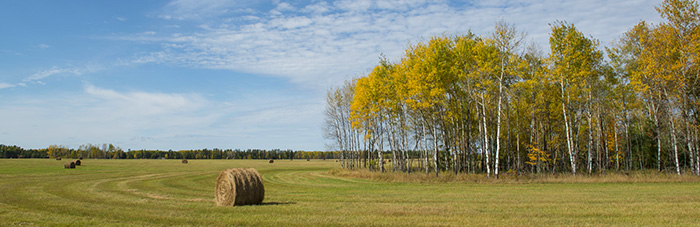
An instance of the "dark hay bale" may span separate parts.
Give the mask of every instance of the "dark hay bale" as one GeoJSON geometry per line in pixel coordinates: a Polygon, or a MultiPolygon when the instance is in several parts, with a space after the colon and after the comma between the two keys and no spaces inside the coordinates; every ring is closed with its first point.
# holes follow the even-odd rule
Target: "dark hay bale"
{"type": "Polygon", "coordinates": [[[264,199],[264,194],[265,192],[261,176],[254,168],[245,169],[241,168],[223,170],[217,178],[215,193],[217,206],[235,206],[256,204],[260,204],[264,199]]]}
{"type": "Polygon", "coordinates": [[[335,162],[339,162],[339,160],[335,160],[335,162]]]}
{"type": "Polygon", "coordinates": [[[76,166],[80,166],[81,164],[81,160],[75,160],[74,162],[76,166]]]}
{"type": "Polygon", "coordinates": [[[188,160],[184,159],[180,162],[183,164],[188,164],[188,160]]]}
{"type": "Polygon", "coordinates": [[[71,169],[76,167],[74,166],[76,166],[74,162],[68,162],[64,164],[64,168],[67,169],[71,169]]]}
{"type": "Polygon", "coordinates": [[[310,161],[310,159],[308,158],[305,160],[310,161]]]}
{"type": "Polygon", "coordinates": [[[59,157],[56,157],[56,160],[61,160],[63,158],[59,157]]]}
{"type": "Polygon", "coordinates": [[[274,160],[273,159],[269,159],[268,163],[269,162],[270,163],[274,163],[274,160]]]}
{"type": "Polygon", "coordinates": [[[83,157],[80,157],[79,160],[83,160],[83,157]]]}

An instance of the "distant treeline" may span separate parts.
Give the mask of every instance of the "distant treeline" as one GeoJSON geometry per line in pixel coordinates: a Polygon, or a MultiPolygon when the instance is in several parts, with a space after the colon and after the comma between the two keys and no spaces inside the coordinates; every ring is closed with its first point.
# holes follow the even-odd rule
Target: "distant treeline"
{"type": "Polygon", "coordinates": [[[184,150],[176,151],[170,150],[166,151],[156,150],[124,150],[111,144],[104,144],[100,145],[90,144],[82,145],[77,149],[69,148],[57,145],[52,145],[47,148],[41,149],[25,149],[18,146],[12,146],[0,144],[0,158],[78,158],[115,159],[222,159],[332,159],[337,158],[338,152],[306,151],[301,151],[274,149],[273,150],[251,149],[244,150],[236,149],[220,149],[216,148],[212,149],[184,150]]]}

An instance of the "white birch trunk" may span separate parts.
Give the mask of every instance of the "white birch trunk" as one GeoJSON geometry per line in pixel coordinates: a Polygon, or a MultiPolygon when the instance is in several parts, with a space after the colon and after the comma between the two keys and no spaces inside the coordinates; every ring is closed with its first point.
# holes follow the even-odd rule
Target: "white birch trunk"
{"type": "MultiPolygon", "coordinates": [[[[592,172],[592,154],[593,144],[592,125],[592,115],[590,111],[590,104],[589,102],[589,107],[587,111],[588,119],[588,135],[589,139],[588,144],[588,167],[588,173],[591,174],[592,172]]],[[[589,100],[591,96],[589,91],[589,93],[589,100]]]]}
{"type": "Polygon", "coordinates": [[[486,119],[486,112],[484,95],[482,94],[481,99],[482,97],[482,118],[484,134],[483,133],[484,141],[484,152],[486,156],[486,163],[487,177],[491,178],[490,177],[490,172],[491,174],[490,167],[490,157],[488,133],[486,119]]]}
{"type": "Polygon", "coordinates": [[[573,176],[574,175],[576,174],[576,170],[575,157],[572,150],[571,135],[570,129],[568,121],[566,107],[564,83],[563,76],[561,76],[561,80],[562,104],[563,116],[564,118],[566,135],[568,154],[569,154],[572,171],[573,176]]]}
{"type": "Polygon", "coordinates": [[[499,156],[500,148],[500,139],[501,117],[501,113],[502,91],[502,80],[503,79],[499,80],[499,93],[497,111],[498,109],[497,118],[496,139],[495,161],[494,174],[497,179],[499,178],[499,166],[500,154],[499,156]]]}

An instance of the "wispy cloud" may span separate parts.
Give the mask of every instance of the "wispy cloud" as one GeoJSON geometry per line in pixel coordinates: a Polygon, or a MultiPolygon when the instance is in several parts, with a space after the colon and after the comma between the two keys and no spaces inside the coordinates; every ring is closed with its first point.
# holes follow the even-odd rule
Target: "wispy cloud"
{"type": "Polygon", "coordinates": [[[6,83],[0,83],[0,89],[15,87],[17,85],[6,83]]]}
{"type": "MultiPolygon", "coordinates": [[[[580,30],[607,44],[642,19],[653,21],[659,20],[652,10],[659,1],[596,1],[592,2],[564,1],[531,2],[527,1],[474,2],[462,6],[446,1],[397,0],[393,1],[351,1],[341,0],[330,3],[320,2],[304,5],[293,5],[286,3],[279,3],[270,11],[237,16],[234,20],[208,20],[197,32],[185,32],[159,38],[132,36],[131,38],[161,42],[162,49],[141,57],[151,62],[204,68],[225,69],[243,72],[284,77],[295,83],[324,90],[329,84],[336,84],[349,76],[365,73],[375,64],[380,53],[384,53],[391,59],[398,59],[409,42],[416,42],[440,34],[463,34],[470,30],[477,34],[486,35],[491,31],[494,23],[501,18],[517,25],[519,29],[529,33],[529,37],[546,49],[550,23],[556,20],[565,20],[576,24],[580,30]]],[[[183,15],[180,19],[187,19],[205,13],[216,15],[228,10],[236,10],[242,8],[232,2],[175,0],[164,7],[164,14],[183,15]]]]}
{"type": "Polygon", "coordinates": [[[198,109],[207,103],[201,96],[197,95],[153,93],[141,92],[119,92],[112,90],[100,88],[94,86],[90,84],[86,84],[84,89],[86,94],[99,99],[104,103],[108,103],[110,106],[119,107],[112,111],[114,112],[126,115],[149,115],[166,114],[181,111],[187,109],[198,109]]]}
{"type": "Polygon", "coordinates": [[[308,149],[310,144],[314,144],[317,139],[319,121],[313,113],[321,111],[316,104],[322,100],[310,100],[294,103],[290,101],[299,98],[271,91],[260,95],[228,102],[214,101],[196,93],[166,93],[139,91],[123,91],[85,84],[81,92],[54,94],[36,94],[9,99],[0,99],[0,119],[14,119],[10,121],[0,121],[0,132],[5,140],[28,147],[44,147],[54,144],[61,144],[76,147],[81,144],[110,142],[126,148],[141,149],[189,149],[210,147],[229,148],[275,148],[308,149]],[[278,144],[289,144],[282,147],[278,144]],[[270,139],[276,139],[272,144],[270,139]]]}
{"type": "MultiPolygon", "coordinates": [[[[139,24],[142,30],[118,30],[109,37],[125,47],[126,54],[118,49],[82,64],[78,58],[52,62],[48,66],[0,84],[4,98],[0,99],[0,119],[13,119],[0,122],[0,132],[4,140],[32,147],[43,147],[53,144],[75,145],[85,143],[113,142],[128,148],[180,149],[209,147],[242,148],[277,148],[308,149],[322,145],[320,129],[323,109],[323,93],[329,85],[337,85],[347,78],[367,73],[377,62],[381,52],[391,60],[398,60],[408,45],[441,34],[463,34],[469,31],[486,36],[500,18],[514,24],[546,51],[550,29],[548,25],[556,20],[566,20],[605,45],[641,20],[658,24],[659,18],[653,8],[661,0],[583,1],[552,1],[535,2],[519,0],[454,2],[445,0],[309,1],[277,1],[173,0],[151,14],[149,25],[139,24]],[[120,73],[150,68],[149,64],[161,64],[162,68],[221,69],[252,74],[253,80],[261,76],[279,77],[298,85],[290,88],[271,87],[253,94],[249,91],[237,91],[233,96],[201,87],[217,97],[196,93],[154,92],[150,90],[129,90],[129,81],[124,81],[119,88],[108,87],[100,82],[103,78],[118,79],[120,73]],[[82,77],[75,81],[87,81],[81,89],[49,94],[38,92],[14,93],[10,91],[26,85],[48,83],[49,77],[82,77]],[[101,79],[96,78],[102,71],[109,71],[101,79]],[[112,60],[102,61],[112,55],[112,60]],[[130,68],[123,71],[115,68],[130,68]]],[[[142,19],[115,17],[111,20],[138,24],[142,19]]],[[[136,73],[133,77],[142,76],[155,81],[169,78],[136,73]]],[[[0,50],[0,54],[7,57],[18,55],[16,51],[0,50]]],[[[238,83],[240,78],[225,78],[227,82],[238,83]]],[[[60,49],[59,45],[52,44],[51,49],[60,49]]],[[[32,50],[26,50],[23,56],[29,56],[32,50]]]]}
{"type": "Polygon", "coordinates": [[[42,80],[48,77],[56,75],[81,75],[85,73],[90,73],[95,72],[101,69],[101,66],[93,65],[88,65],[81,67],[60,67],[54,66],[46,70],[42,70],[31,75],[23,79],[24,83],[30,82],[43,83],[42,80]]]}

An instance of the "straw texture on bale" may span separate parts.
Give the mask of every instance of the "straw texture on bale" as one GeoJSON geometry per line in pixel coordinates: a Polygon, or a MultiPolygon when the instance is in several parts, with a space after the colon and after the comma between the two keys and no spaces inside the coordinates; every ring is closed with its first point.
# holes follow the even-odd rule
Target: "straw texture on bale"
{"type": "Polygon", "coordinates": [[[275,160],[271,159],[267,162],[272,163],[274,163],[274,161],[275,160]]]}
{"type": "Polygon", "coordinates": [[[75,168],[75,163],[73,162],[68,162],[64,164],[64,168],[66,169],[70,169],[75,168]]]}
{"type": "Polygon", "coordinates": [[[81,164],[81,160],[75,160],[74,162],[76,166],[80,166],[81,164]]]}
{"type": "Polygon", "coordinates": [[[258,204],[262,203],[265,191],[260,174],[253,168],[246,169],[240,168],[223,170],[217,178],[216,189],[216,203],[220,206],[234,206],[258,204]]]}
{"type": "Polygon", "coordinates": [[[188,160],[184,159],[182,160],[182,164],[187,164],[188,162],[188,160]]]}

